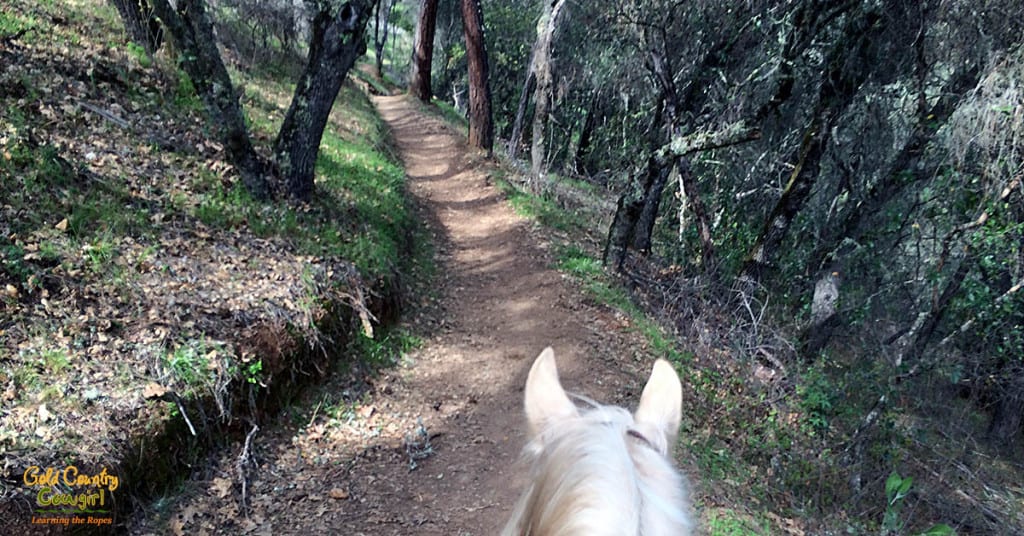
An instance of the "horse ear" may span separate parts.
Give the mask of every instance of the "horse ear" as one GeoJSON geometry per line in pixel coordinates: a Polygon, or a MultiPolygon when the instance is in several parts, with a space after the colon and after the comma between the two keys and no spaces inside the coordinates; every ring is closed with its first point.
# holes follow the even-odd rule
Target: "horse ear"
{"type": "Polygon", "coordinates": [[[562,419],[578,415],[577,410],[566,394],[560,383],[552,348],[548,347],[537,357],[529,373],[526,383],[524,397],[524,405],[531,431],[531,436],[537,436],[549,425],[562,419]]]}
{"type": "Polygon", "coordinates": [[[665,454],[675,444],[681,419],[682,392],[680,380],[674,368],[665,360],[659,359],[655,363],[650,377],[642,393],[640,402],[634,416],[635,421],[639,424],[651,426],[663,434],[665,441],[665,454]]]}

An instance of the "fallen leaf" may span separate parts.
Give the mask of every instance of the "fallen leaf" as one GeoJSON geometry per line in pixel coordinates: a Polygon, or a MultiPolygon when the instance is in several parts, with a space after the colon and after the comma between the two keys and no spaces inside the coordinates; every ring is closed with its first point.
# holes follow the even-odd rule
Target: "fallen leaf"
{"type": "Polygon", "coordinates": [[[65,218],[55,225],[55,228],[61,231],[66,231],[69,223],[67,218],[65,218]]]}
{"type": "Polygon", "coordinates": [[[176,536],[183,536],[184,532],[184,524],[181,520],[176,518],[172,518],[168,524],[172,532],[176,536]]]}
{"type": "Polygon", "coordinates": [[[329,496],[334,499],[343,500],[347,500],[349,497],[349,492],[346,490],[338,488],[332,488],[329,492],[329,496]]]}
{"type": "Polygon", "coordinates": [[[143,395],[145,399],[161,398],[169,391],[164,387],[154,382],[151,382],[145,386],[143,390],[143,395]]]}
{"type": "Polygon", "coordinates": [[[38,415],[40,422],[47,422],[53,418],[53,414],[47,409],[46,404],[39,405],[38,415]]]}
{"type": "Polygon", "coordinates": [[[192,523],[198,512],[195,506],[189,505],[183,509],[180,513],[180,518],[185,525],[192,523]]]}
{"type": "Polygon", "coordinates": [[[212,482],[212,488],[216,491],[218,498],[225,498],[231,493],[232,487],[232,480],[225,478],[215,477],[212,482]]]}

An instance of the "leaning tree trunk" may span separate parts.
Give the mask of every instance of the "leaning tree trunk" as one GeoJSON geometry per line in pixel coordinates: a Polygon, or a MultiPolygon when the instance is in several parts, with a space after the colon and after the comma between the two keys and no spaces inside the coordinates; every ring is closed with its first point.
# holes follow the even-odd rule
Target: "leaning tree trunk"
{"type": "Polygon", "coordinates": [[[432,98],[431,75],[432,61],[438,4],[438,0],[422,0],[420,14],[416,28],[416,36],[410,81],[409,92],[425,103],[429,103],[432,98]]]}
{"type": "Polygon", "coordinates": [[[307,65],[299,80],[291,103],[275,142],[274,154],[289,195],[298,200],[310,200],[314,189],[314,173],[321,138],[334,102],[345,78],[358,57],[366,51],[364,33],[373,5],[373,1],[365,0],[361,2],[348,2],[336,11],[326,4],[315,16],[311,25],[312,34],[307,65]]]}
{"type": "Polygon", "coordinates": [[[656,159],[655,167],[649,171],[649,184],[645,191],[642,201],[642,208],[638,216],[632,238],[632,248],[643,256],[650,255],[652,248],[652,236],[658,213],[661,199],[672,170],[672,162],[666,162],[662,159],[656,159]]]}
{"type": "Polygon", "coordinates": [[[547,168],[547,157],[545,149],[545,132],[551,110],[551,103],[553,99],[553,79],[551,61],[552,42],[559,16],[565,4],[565,0],[545,0],[543,13],[537,25],[537,37],[532,56],[532,70],[536,81],[534,95],[534,112],[532,130],[531,165],[531,189],[536,193],[541,191],[546,180],[547,168]]]}
{"type": "Polygon", "coordinates": [[[470,146],[486,150],[490,154],[493,150],[493,129],[490,93],[488,75],[489,70],[484,38],[483,19],[479,0],[462,0],[461,6],[467,54],[469,81],[469,131],[468,142],[470,146]]]}
{"type": "Polygon", "coordinates": [[[515,160],[518,154],[519,147],[522,141],[522,134],[523,124],[529,100],[529,93],[535,84],[535,78],[533,70],[533,62],[532,55],[527,68],[526,79],[522,88],[515,118],[514,118],[512,131],[507,146],[507,154],[509,159],[515,160]]]}
{"type": "Polygon", "coordinates": [[[384,50],[388,37],[390,28],[389,24],[391,13],[395,4],[395,0],[378,0],[375,18],[374,31],[375,57],[375,64],[377,76],[383,78],[383,70],[384,50]]]}
{"type": "Polygon", "coordinates": [[[818,101],[800,147],[796,152],[795,164],[783,193],[766,220],[763,229],[742,268],[738,279],[746,285],[758,283],[776,256],[791,225],[807,200],[819,175],[819,170],[836,122],[854,98],[872,70],[863,67],[873,61],[874,40],[888,21],[879,12],[870,11],[866,13],[855,14],[844,30],[844,35],[834,45],[826,62],[827,67],[820,82],[818,101]]]}
{"type": "Polygon", "coordinates": [[[612,222],[609,229],[602,257],[603,265],[612,267],[618,272],[622,272],[630,247],[634,246],[637,227],[656,183],[665,181],[670,173],[670,166],[654,149],[662,143],[661,129],[665,108],[663,99],[659,99],[650,123],[646,141],[650,148],[644,168],[642,180],[632,177],[624,193],[620,195],[612,222]]]}
{"type": "Polygon", "coordinates": [[[243,112],[229,75],[221,59],[214,36],[212,22],[207,13],[205,3],[201,0],[177,0],[175,10],[167,0],[152,0],[153,11],[163,23],[181,51],[181,64],[204,102],[209,113],[211,122],[218,130],[225,147],[228,159],[239,171],[245,188],[256,198],[263,199],[270,197],[270,189],[266,174],[269,167],[254,150],[245,124],[243,112]]]}
{"type": "Polygon", "coordinates": [[[131,41],[141,46],[150,54],[156,53],[162,42],[162,29],[159,22],[154,14],[154,10],[147,0],[110,0],[119,13],[123,22],[127,33],[131,41]]]}

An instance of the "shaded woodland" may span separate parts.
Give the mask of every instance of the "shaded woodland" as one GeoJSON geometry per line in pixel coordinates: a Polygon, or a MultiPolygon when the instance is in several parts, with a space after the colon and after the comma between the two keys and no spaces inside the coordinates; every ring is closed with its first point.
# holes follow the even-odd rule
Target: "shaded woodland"
{"type": "Polygon", "coordinates": [[[331,108],[358,58],[372,52],[376,77],[468,120],[468,141],[511,169],[502,178],[558,212],[584,219],[587,230],[559,255],[596,261],[668,335],[677,366],[695,393],[680,438],[683,463],[692,468],[705,506],[724,505],[778,534],[787,519],[803,519],[809,532],[1011,534],[1024,530],[1019,480],[1024,474],[1024,90],[1024,5],[1017,1],[901,0],[694,2],[660,1],[472,0],[372,1],[112,0],[129,38],[148,54],[168,53],[186,74],[242,186],[253,198],[286,204],[314,201],[320,192],[314,172],[331,108]],[[256,143],[226,64],[252,62],[261,54],[278,54],[296,67],[292,100],[273,140],[256,143]]]}
{"type": "MultiPolygon", "coordinates": [[[[1024,203],[1020,187],[1024,174],[1024,48],[1021,6],[1013,2],[746,2],[742,3],[633,1],[598,3],[552,1],[484,2],[497,135],[512,161],[523,159],[521,186],[569,210],[583,208],[563,194],[566,181],[579,180],[596,187],[615,208],[601,245],[603,261],[695,356],[695,366],[746,370],[742,388],[763,399],[736,412],[734,425],[754,429],[718,443],[769,470],[771,495],[808,516],[839,516],[841,511],[870,510],[886,477],[915,466],[931,473],[917,506],[969,533],[998,533],[1020,525],[1019,513],[993,512],[991,498],[953,499],[964,482],[1004,487],[1003,476],[1019,472],[1024,394],[1024,203]],[[783,416],[804,423],[796,434],[748,423],[783,416]],[[1017,469],[976,471],[976,464],[992,457],[1017,469]],[[752,448],[733,441],[755,439],[775,448],[752,448]]],[[[461,71],[450,68],[461,55],[451,7],[440,3],[434,57],[434,94],[459,107],[461,71]]]]}

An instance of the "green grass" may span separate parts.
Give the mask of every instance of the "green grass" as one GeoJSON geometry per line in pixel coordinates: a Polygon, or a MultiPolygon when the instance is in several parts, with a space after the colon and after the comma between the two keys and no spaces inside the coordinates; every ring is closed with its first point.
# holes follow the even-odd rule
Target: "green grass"
{"type": "Polygon", "coordinates": [[[564,245],[556,249],[556,265],[559,269],[575,277],[583,286],[588,295],[599,303],[618,309],[630,319],[633,328],[644,336],[653,351],[673,363],[682,364],[693,360],[691,356],[677,349],[674,342],[657,323],[649,319],[631,299],[624,289],[606,272],[601,262],[579,247],[572,245],[564,245]]]}
{"type": "Polygon", "coordinates": [[[17,40],[21,43],[32,43],[36,42],[43,37],[37,29],[41,26],[35,16],[21,14],[2,10],[0,13],[0,35],[5,36],[12,36],[23,30],[27,31],[17,40]]]}
{"type": "Polygon", "coordinates": [[[372,365],[387,367],[399,364],[406,353],[421,346],[423,342],[420,337],[403,328],[385,329],[371,338],[362,333],[357,335],[352,344],[355,351],[358,355],[362,356],[364,361],[372,365]]]}
{"type": "MultiPolygon", "coordinates": [[[[216,359],[228,357],[225,345],[221,343],[215,343],[202,338],[186,340],[164,355],[163,364],[177,382],[185,386],[185,392],[191,394],[199,394],[213,385],[219,366],[216,359]]],[[[236,369],[228,372],[237,372],[236,369]]]]}
{"type": "MultiPolygon", "coordinates": [[[[441,117],[445,120],[464,129],[468,129],[468,121],[465,114],[461,113],[450,104],[443,100],[433,98],[431,102],[441,117]]],[[[429,112],[430,107],[426,107],[429,112]]]]}
{"type": "Polygon", "coordinates": [[[580,215],[560,207],[550,197],[533,195],[516,188],[506,181],[497,176],[497,183],[504,193],[507,199],[517,214],[534,219],[543,225],[562,232],[581,233],[586,229],[587,223],[580,215]]]}
{"type": "Polygon", "coordinates": [[[70,365],[70,360],[66,351],[62,349],[48,349],[43,351],[41,357],[41,361],[44,368],[51,373],[58,374],[66,370],[70,365]]]}
{"type": "Polygon", "coordinates": [[[750,517],[728,509],[715,509],[706,516],[707,529],[709,536],[745,536],[770,534],[769,524],[764,522],[758,522],[750,517]]]}

